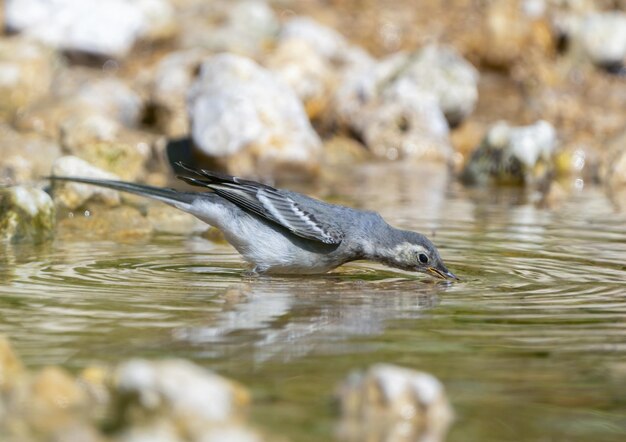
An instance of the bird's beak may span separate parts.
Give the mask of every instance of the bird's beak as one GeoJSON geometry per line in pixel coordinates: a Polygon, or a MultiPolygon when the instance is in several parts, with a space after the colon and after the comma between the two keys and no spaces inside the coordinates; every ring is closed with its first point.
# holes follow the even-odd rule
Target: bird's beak
{"type": "Polygon", "coordinates": [[[459,278],[451,272],[445,268],[441,269],[439,269],[434,267],[430,267],[426,270],[432,274],[437,277],[443,279],[448,279],[459,280],[459,278]]]}

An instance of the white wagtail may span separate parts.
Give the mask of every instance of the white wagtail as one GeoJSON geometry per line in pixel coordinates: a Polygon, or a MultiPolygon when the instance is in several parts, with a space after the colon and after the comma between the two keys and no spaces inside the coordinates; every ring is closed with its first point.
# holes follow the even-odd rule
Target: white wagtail
{"type": "Polygon", "coordinates": [[[458,279],[444,265],[434,244],[422,234],[393,228],[377,213],[326,203],[299,193],[278,189],[256,182],[205,170],[198,170],[177,162],[177,165],[188,173],[178,178],[192,185],[208,188],[213,192],[186,192],[119,181],[57,176],[49,179],[70,181],[115,189],[159,200],[191,214],[222,231],[227,241],[252,265],[254,273],[291,274],[313,274],[324,273],[350,261],[366,259],[404,270],[421,272],[445,279],[458,279]]]}

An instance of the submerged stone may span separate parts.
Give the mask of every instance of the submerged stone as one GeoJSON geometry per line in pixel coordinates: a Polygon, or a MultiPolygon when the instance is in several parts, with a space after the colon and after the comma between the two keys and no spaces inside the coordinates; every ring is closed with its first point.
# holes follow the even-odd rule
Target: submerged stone
{"type": "Polygon", "coordinates": [[[29,240],[39,241],[51,237],[53,233],[55,222],[55,209],[51,197],[41,189],[23,186],[0,189],[0,240],[8,241],[29,240]]]}

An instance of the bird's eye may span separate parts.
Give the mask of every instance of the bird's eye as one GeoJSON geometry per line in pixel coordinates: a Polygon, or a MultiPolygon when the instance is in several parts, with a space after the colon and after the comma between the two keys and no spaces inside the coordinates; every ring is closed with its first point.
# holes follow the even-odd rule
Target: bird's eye
{"type": "Polygon", "coordinates": [[[429,263],[428,262],[429,260],[427,255],[423,253],[420,253],[418,257],[419,261],[423,264],[429,263]]]}

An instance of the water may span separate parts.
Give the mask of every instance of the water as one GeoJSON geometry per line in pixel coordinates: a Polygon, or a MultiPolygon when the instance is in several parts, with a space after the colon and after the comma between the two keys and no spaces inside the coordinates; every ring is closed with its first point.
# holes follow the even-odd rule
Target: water
{"type": "Polygon", "coordinates": [[[337,423],[332,398],[336,386],[350,371],[382,361],[427,371],[437,376],[445,385],[457,416],[447,440],[516,440],[626,441],[626,217],[616,212],[600,188],[587,187],[553,209],[538,208],[532,196],[509,190],[484,192],[468,190],[449,183],[442,171],[406,169],[392,170],[383,167],[362,170],[346,180],[329,180],[320,192],[328,199],[380,211],[391,223],[432,235],[449,267],[464,280],[456,284],[439,283],[369,263],[354,263],[325,276],[297,278],[247,278],[238,256],[226,245],[218,245],[202,239],[165,236],[122,243],[76,237],[36,246],[20,245],[6,247],[0,260],[0,333],[6,334],[29,366],[59,364],[74,370],[89,364],[112,362],[135,356],[188,358],[246,384],[253,392],[252,420],[261,428],[297,441],[331,440],[337,423]]]}

